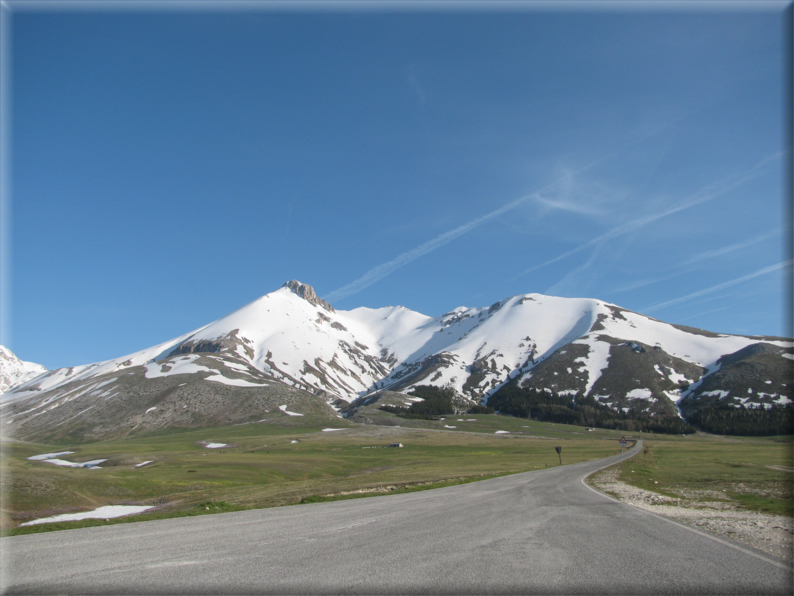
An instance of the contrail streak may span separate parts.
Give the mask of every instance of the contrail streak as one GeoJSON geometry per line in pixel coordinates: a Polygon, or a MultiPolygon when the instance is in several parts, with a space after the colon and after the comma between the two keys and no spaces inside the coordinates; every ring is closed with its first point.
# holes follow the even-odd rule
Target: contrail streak
{"type": "Polygon", "coordinates": [[[766,157],[752,168],[741,174],[708,186],[703,189],[690,200],[661,212],[645,216],[631,221],[611,229],[604,234],[558,256],[525,270],[514,277],[513,281],[531,272],[564,259],[602,242],[634,231],[648,224],[668,216],[712,200],[760,174],[762,167],[770,161],[780,158],[781,154],[777,153],[771,156],[766,157]]]}
{"type": "Polygon", "coordinates": [[[701,253],[693,256],[682,264],[687,265],[716,257],[722,256],[758,243],[781,233],[779,229],[772,232],[763,234],[747,241],[735,244],[718,249],[701,253]]]}
{"type": "Polygon", "coordinates": [[[685,296],[653,305],[640,310],[644,313],[648,313],[670,306],[688,301],[750,280],[791,266],[794,261],[788,260],[761,269],[747,275],[689,294],[685,296]]]}
{"type": "Polygon", "coordinates": [[[498,209],[432,239],[407,252],[401,254],[392,260],[372,268],[363,276],[347,285],[328,294],[324,299],[330,302],[344,298],[354,294],[373,284],[398,269],[418,258],[435,250],[477,227],[521,205],[531,198],[535,193],[518,199],[498,209]]]}
{"type": "MultiPolygon", "coordinates": [[[[362,276],[349,284],[331,292],[322,298],[328,301],[333,302],[355,294],[418,258],[433,251],[491,220],[520,206],[533,198],[538,198],[540,193],[549,189],[570,177],[571,173],[566,175],[535,191],[511,202],[498,209],[440,235],[409,251],[403,253],[389,261],[371,269],[362,276]]],[[[611,154],[594,160],[572,173],[578,174],[615,155],[611,154]]]]}

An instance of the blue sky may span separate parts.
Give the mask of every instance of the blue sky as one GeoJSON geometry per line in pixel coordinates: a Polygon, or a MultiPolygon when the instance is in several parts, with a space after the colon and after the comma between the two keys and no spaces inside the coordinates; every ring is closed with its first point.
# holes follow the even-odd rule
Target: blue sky
{"type": "Polygon", "coordinates": [[[531,292],[602,299],[662,320],[727,333],[786,335],[784,278],[790,271],[784,201],[783,2],[754,8],[672,11],[650,3],[638,10],[593,8],[504,10],[440,8],[436,10],[353,10],[327,3],[323,9],[193,10],[31,10],[31,2],[11,2],[10,34],[10,165],[13,176],[5,197],[11,236],[7,236],[3,343],[24,359],[56,368],[113,358],[145,348],[215,320],[294,278],[310,284],[339,309],[397,304],[434,316],[458,306],[487,306],[510,295],[531,292]]]}

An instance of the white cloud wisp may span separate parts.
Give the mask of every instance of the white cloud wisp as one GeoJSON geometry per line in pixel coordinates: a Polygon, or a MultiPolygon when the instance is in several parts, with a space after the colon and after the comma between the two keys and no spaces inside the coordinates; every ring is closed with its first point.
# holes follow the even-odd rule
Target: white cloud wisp
{"type": "Polygon", "coordinates": [[[713,200],[745,182],[750,180],[761,174],[764,166],[769,162],[780,158],[782,154],[778,153],[764,158],[752,168],[740,174],[712,184],[704,188],[688,200],[663,211],[637,218],[613,228],[593,239],[553,258],[525,270],[514,277],[513,281],[541,268],[562,260],[586,249],[626,234],[630,233],[658,220],[713,200]]]}

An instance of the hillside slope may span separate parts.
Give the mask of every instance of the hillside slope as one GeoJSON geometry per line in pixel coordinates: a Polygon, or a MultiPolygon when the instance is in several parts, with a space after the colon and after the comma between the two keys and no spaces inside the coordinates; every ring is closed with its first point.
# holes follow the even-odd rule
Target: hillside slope
{"type": "Polygon", "coordinates": [[[294,393],[306,404],[313,400],[326,416],[336,416],[334,410],[374,391],[406,392],[420,384],[451,388],[472,405],[483,402],[507,384],[559,396],[586,397],[619,412],[640,411],[656,416],[678,416],[677,403],[693,412],[716,395],[726,403],[744,407],[770,408],[791,403],[792,341],[788,339],[724,335],[666,323],[598,300],[563,298],[531,294],[509,297],[485,308],[460,307],[434,318],[397,306],[338,311],[317,296],[312,287],[293,280],[219,320],[162,344],[113,360],[48,372],[0,396],[0,411],[6,433],[34,437],[56,426],[99,437],[118,429],[154,429],[153,417],[162,417],[160,425],[193,425],[247,422],[273,409],[274,403],[294,393]],[[158,414],[138,419],[138,414],[156,406],[158,414]],[[761,351],[769,366],[756,363],[761,351]],[[739,367],[740,363],[752,360],[755,365],[739,367]],[[181,412],[164,416],[168,408],[181,412]]]}

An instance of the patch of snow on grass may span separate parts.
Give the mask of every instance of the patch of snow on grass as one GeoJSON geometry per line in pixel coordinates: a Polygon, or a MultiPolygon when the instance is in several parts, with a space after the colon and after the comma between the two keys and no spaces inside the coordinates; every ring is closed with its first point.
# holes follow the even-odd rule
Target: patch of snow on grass
{"type": "Polygon", "coordinates": [[[323,431],[321,432],[331,432],[335,431],[346,430],[345,428],[326,428],[321,430],[323,431]]]}
{"type": "Polygon", "coordinates": [[[784,353],[783,352],[782,357],[794,360],[794,354],[790,353],[784,353]]]}
{"type": "Polygon", "coordinates": [[[701,396],[719,396],[720,400],[728,396],[730,392],[731,391],[721,390],[712,390],[714,391],[710,391],[701,393],[701,396]]]}
{"type": "Polygon", "coordinates": [[[287,410],[287,405],[282,405],[280,406],[279,407],[279,411],[280,410],[287,415],[292,416],[303,416],[303,414],[292,412],[287,410]]]}
{"type": "Polygon", "coordinates": [[[63,455],[73,454],[75,452],[69,451],[63,451],[65,452],[51,453],[47,453],[39,455],[33,456],[26,458],[29,460],[38,461],[51,459],[56,458],[63,455]]]}
{"type": "Polygon", "coordinates": [[[227,446],[227,444],[210,442],[210,443],[205,444],[205,447],[209,449],[215,449],[225,447],[227,446]]]}
{"type": "Polygon", "coordinates": [[[70,467],[77,468],[81,467],[88,468],[94,467],[103,462],[107,460],[105,459],[91,460],[91,461],[79,463],[72,462],[55,458],[43,460],[44,462],[64,467],[70,467]]]}
{"type": "Polygon", "coordinates": [[[149,414],[148,413],[157,409],[156,407],[151,407],[145,411],[145,414],[149,414]]]}
{"type": "Polygon", "coordinates": [[[149,460],[135,465],[134,467],[137,468],[142,467],[150,463],[153,463],[153,460],[149,460]]]}
{"type": "Polygon", "coordinates": [[[627,393],[626,397],[630,399],[642,399],[649,400],[653,399],[651,390],[647,389],[634,389],[627,393]]]}
{"type": "Polygon", "coordinates": [[[113,506],[104,506],[92,511],[59,515],[43,518],[20,524],[20,526],[26,526],[44,523],[50,523],[68,521],[73,521],[87,519],[109,519],[142,512],[155,507],[153,506],[130,506],[117,505],[113,506]]]}
{"type": "Polygon", "coordinates": [[[494,432],[496,433],[494,434],[509,434],[510,431],[498,430],[494,432]]]}
{"type": "Polygon", "coordinates": [[[203,380],[208,381],[218,382],[228,386],[247,387],[264,387],[268,384],[260,383],[254,383],[240,379],[232,379],[224,376],[218,373],[212,376],[208,376],[203,380]]]}
{"type": "Polygon", "coordinates": [[[452,429],[456,428],[456,426],[444,425],[444,428],[452,428],[452,429]]]}

